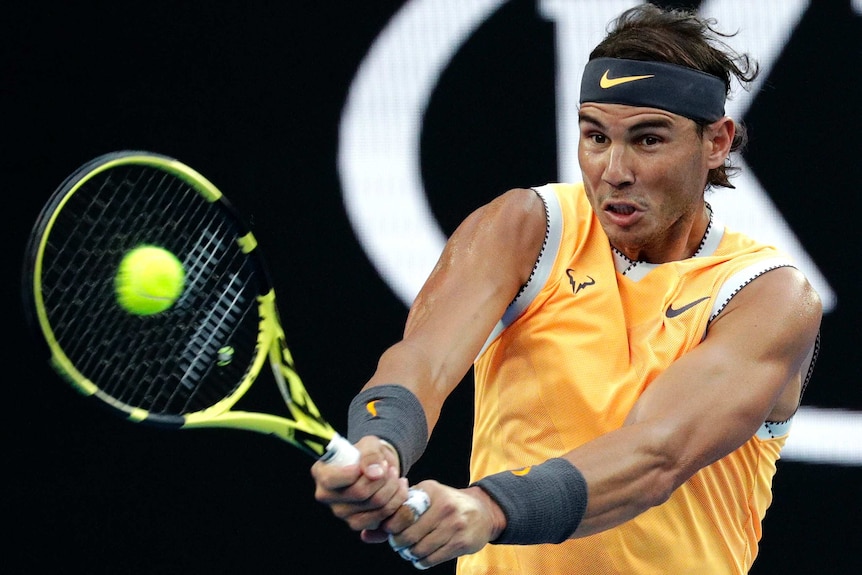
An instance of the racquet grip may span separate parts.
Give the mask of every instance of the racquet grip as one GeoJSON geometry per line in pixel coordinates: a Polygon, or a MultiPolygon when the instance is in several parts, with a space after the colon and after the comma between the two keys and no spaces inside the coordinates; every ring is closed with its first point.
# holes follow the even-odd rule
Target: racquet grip
{"type": "MultiPolygon", "coordinates": [[[[325,463],[333,465],[349,465],[359,462],[360,453],[357,448],[345,438],[336,434],[329,443],[324,454],[320,459],[325,463]]],[[[409,488],[408,497],[395,514],[411,522],[415,522],[430,506],[430,499],[425,491],[417,488],[409,488]]]]}
{"type": "MultiPolygon", "coordinates": [[[[358,450],[348,439],[336,434],[329,443],[324,454],[320,459],[325,463],[333,465],[350,465],[358,462],[360,455],[358,450]]],[[[408,497],[395,514],[410,522],[414,522],[430,507],[430,500],[426,492],[417,488],[411,488],[408,492],[408,497]]]]}
{"type": "MultiPolygon", "coordinates": [[[[358,462],[360,457],[358,449],[344,437],[336,434],[329,443],[324,454],[320,459],[327,464],[336,465],[350,465],[358,462]]],[[[395,515],[411,523],[415,522],[430,506],[430,498],[424,490],[417,488],[409,488],[407,500],[400,506],[395,515]]],[[[404,559],[412,561],[417,568],[422,569],[415,557],[411,556],[409,550],[405,548],[401,549],[397,548],[391,535],[388,542],[404,559]]]]}
{"type": "Polygon", "coordinates": [[[353,464],[358,462],[360,458],[360,454],[357,448],[345,438],[336,434],[327,445],[325,453],[321,456],[320,460],[328,464],[343,466],[353,464]]]}

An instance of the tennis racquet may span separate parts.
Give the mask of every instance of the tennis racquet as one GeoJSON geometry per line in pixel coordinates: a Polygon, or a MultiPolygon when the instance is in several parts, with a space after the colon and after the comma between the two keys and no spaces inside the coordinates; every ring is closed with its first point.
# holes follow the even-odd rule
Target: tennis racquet
{"type": "Polygon", "coordinates": [[[273,288],[254,236],[224,195],[207,179],[187,165],[169,157],[144,151],[121,151],[99,156],[77,169],[59,186],[39,215],[28,244],[23,274],[25,309],[34,328],[46,344],[51,364],[74,389],[129,421],[172,429],[235,428],[276,436],[312,456],[337,465],[357,462],[359,452],[321,416],[295,369],[278,314],[273,288]],[[187,276],[183,292],[170,309],[156,315],[140,316],[125,312],[116,301],[113,281],[123,254],[141,244],[159,245],[180,258],[187,276]],[[283,416],[233,409],[269,363],[289,413],[283,416]]]}

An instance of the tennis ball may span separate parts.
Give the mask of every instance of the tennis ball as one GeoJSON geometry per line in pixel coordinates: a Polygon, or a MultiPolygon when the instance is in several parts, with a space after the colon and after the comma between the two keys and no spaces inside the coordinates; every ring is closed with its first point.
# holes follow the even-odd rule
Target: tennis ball
{"type": "Polygon", "coordinates": [[[156,314],[165,311],[173,305],[182,292],[185,284],[185,273],[181,263],[173,253],[160,247],[149,245],[143,245],[128,251],[121,261],[114,282],[117,301],[122,308],[131,314],[144,316],[156,314]]]}

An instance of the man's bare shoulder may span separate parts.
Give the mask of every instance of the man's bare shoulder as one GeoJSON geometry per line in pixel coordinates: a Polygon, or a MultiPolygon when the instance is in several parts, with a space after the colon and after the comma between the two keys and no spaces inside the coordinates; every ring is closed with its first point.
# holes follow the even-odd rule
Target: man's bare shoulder
{"type": "Polygon", "coordinates": [[[750,282],[735,295],[722,314],[729,313],[741,306],[753,306],[762,310],[768,310],[773,317],[795,316],[819,323],[822,313],[822,303],[819,295],[802,272],[795,267],[785,266],[765,272],[750,282]]]}

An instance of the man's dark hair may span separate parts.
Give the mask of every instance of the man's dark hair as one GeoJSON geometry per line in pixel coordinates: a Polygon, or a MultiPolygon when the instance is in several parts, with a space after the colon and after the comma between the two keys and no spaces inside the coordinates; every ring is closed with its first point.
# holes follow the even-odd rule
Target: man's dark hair
{"type": "MultiPolygon", "coordinates": [[[[645,2],[624,12],[610,24],[607,36],[591,53],[589,59],[604,57],[663,62],[689,67],[717,77],[724,81],[727,98],[731,97],[731,81],[734,76],[745,89],[756,78],[759,72],[758,64],[749,55],[736,52],[722,40],[731,37],[736,33],[722,33],[716,29],[717,22],[713,19],[701,18],[693,10],[679,9],[663,9],[645,2]]],[[[728,181],[740,168],[732,166],[729,158],[724,165],[709,171],[707,186],[735,187],[728,181]]],[[[746,128],[741,121],[737,121],[737,130],[731,146],[732,153],[741,150],[747,142],[748,136],[746,128]]],[[[707,121],[696,121],[701,136],[707,121]]]]}

